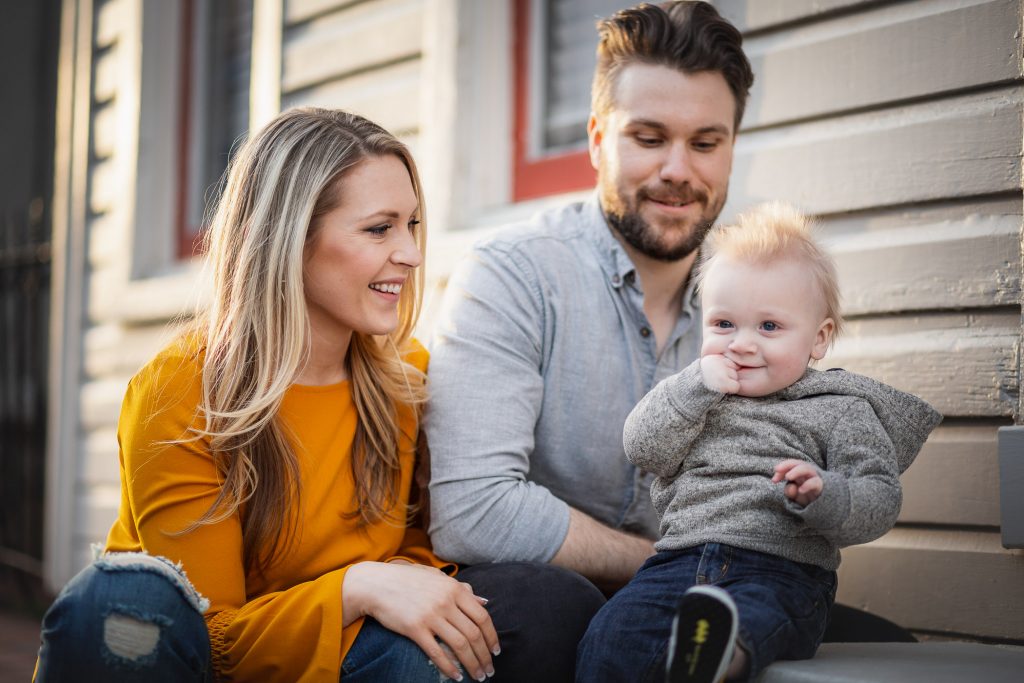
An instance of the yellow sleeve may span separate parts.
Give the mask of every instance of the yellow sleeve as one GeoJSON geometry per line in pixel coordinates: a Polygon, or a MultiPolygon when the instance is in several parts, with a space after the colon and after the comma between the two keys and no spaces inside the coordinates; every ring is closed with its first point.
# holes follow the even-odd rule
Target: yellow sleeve
{"type": "Polygon", "coordinates": [[[341,587],[347,567],[329,572],[315,580],[247,601],[240,520],[237,514],[215,524],[203,526],[184,534],[179,533],[209,510],[221,486],[206,438],[180,443],[165,443],[189,437],[188,426],[202,423],[195,417],[200,395],[200,364],[192,359],[166,358],[159,359],[131,381],[123,404],[118,433],[124,493],[121,514],[108,539],[108,550],[132,549],[133,541],[147,552],[181,562],[194,586],[212,604],[206,615],[216,670],[226,680],[293,681],[335,681],[339,679],[343,620],[341,587]]]}

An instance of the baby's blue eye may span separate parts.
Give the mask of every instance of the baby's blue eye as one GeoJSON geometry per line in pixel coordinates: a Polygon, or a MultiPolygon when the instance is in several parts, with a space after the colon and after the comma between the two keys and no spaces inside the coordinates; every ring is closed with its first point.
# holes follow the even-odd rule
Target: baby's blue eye
{"type": "Polygon", "coordinates": [[[730,321],[724,320],[716,322],[715,326],[721,329],[730,329],[734,326],[730,321]]]}
{"type": "Polygon", "coordinates": [[[765,331],[770,332],[776,331],[778,329],[778,325],[771,321],[766,321],[762,323],[762,327],[765,331]]]}

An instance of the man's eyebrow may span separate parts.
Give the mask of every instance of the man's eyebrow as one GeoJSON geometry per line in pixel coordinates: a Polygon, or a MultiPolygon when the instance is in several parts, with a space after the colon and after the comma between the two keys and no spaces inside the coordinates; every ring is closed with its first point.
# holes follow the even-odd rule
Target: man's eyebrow
{"type": "MultiPolygon", "coordinates": [[[[640,118],[636,119],[630,119],[627,123],[627,127],[644,127],[664,132],[669,128],[662,122],[655,120],[640,118]]],[[[724,136],[728,136],[732,134],[731,128],[724,124],[713,124],[699,128],[694,132],[697,135],[719,134],[724,136]]]]}

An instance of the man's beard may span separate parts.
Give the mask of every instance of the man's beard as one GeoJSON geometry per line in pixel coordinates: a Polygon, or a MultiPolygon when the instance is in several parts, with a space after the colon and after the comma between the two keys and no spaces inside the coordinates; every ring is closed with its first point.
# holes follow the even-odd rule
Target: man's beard
{"type": "Polygon", "coordinates": [[[675,262],[688,256],[699,248],[720,213],[725,198],[715,207],[709,206],[707,193],[694,190],[687,183],[676,187],[667,186],[655,195],[661,200],[688,202],[697,201],[714,215],[704,213],[688,230],[685,238],[678,242],[666,242],[662,237],[687,229],[678,222],[660,231],[643,218],[637,208],[642,202],[651,197],[651,193],[642,187],[637,193],[635,206],[629,206],[615,188],[602,185],[602,204],[609,225],[621,235],[625,242],[642,254],[653,259],[666,262],[675,262]]]}

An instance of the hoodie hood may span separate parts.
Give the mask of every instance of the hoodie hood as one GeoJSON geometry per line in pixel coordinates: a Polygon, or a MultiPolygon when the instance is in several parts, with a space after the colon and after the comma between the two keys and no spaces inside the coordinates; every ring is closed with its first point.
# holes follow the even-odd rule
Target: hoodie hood
{"type": "Polygon", "coordinates": [[[805,376],[776,395],[783,400],[789,400],[824,394],[854,396],[865,400],[870,404],[894,446],[894,453],[900,473],[904,472],[913,462],[930,433],[942,421],[942,416],[930,404],[911,394],[903,392],[869,377],[839,369],[820,371],[809,368],[805,376]]]}

